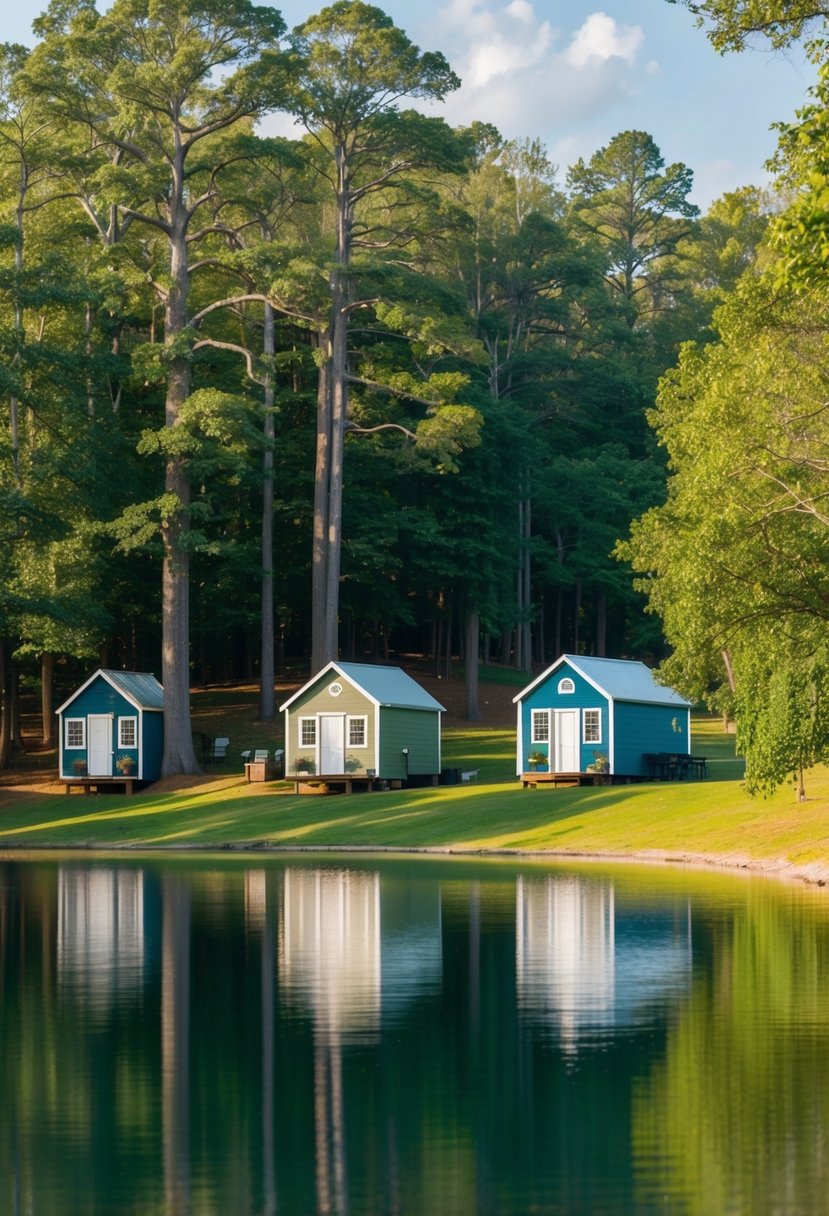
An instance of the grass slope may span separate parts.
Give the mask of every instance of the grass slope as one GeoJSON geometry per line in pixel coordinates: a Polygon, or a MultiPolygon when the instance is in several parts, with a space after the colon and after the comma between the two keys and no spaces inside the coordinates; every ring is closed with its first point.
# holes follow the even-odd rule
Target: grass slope
{"type": "Polygon", "coordinates": [[[697,722],[694,731],[694,752],[708,755],[713,777],[707,781],[525,791],[514,780],[514,732],[467,728],[446,732],[445,764],[480,770],[478,784],[324,797],[296,796],[290,783],[247,785],[240,773],[226,773],[194,786],[124,797],[33,793],[0,809],[0,846],[173,847],[347,847],[411,849],[562,851],[566,853],[706,859],[784,869],[822,881],[829,873],[829,771],[817,768],[809,777],[809,802],[798,804],[789,786],[767,800],[749,800],[741,784],[731,736],[723,735],[717,723],[697,722]]]}

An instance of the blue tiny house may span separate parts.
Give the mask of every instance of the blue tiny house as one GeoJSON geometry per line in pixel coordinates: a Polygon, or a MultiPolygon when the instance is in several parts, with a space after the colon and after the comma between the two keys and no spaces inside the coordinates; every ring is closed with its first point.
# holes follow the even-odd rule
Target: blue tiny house
{"type": "Polygon", "coordinates": [[[613,775],[629,777],[649,775],[648,754],[669,753],[690,754],[690,703],[671,689],[657,683],[649,669],[641,662],[564,654],[513,699],[517,706],[516,774],[528,771],[530,753],[543,753],[551,773],[579,773],[597,770],[613,775]]]}
{"type": "Polygon", "coordinates": [[[56,710],[59,720],[59,778],[65,780],[81,777],[117,778],[127,775],[146,782],[156,781],[160,775],[163,746],[163,687],[151,673],[99,669],[56,710]]]}

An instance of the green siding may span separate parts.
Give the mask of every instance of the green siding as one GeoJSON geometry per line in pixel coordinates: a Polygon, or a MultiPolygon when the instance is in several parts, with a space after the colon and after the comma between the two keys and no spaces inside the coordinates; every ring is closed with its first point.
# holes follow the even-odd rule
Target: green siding
{"type": "Polygon", "coordinates": [[[389,707],[384,707],[381,712],[380,757],[379,776],[389,779],[404,779],[408,776],[434,775],[440,773],[440,715],[436,712],[389,707]],[[407,771],[403,750],[406,746],[409,750],[407,771]]]}
{"type": "Polygon", "coordinates": [[[316,682],[301,699],[295,702],[286,712],[285,773],[291,776],[294,772],[294,763],[300,756],[316,760],[318,752],[317,747],[301,747],[299,743],[299,719],[317,716],[321,714],[341,714],[347,716],[364,716],[367,720],[366,726],[367,748],[349,749],[346,745],[346,757],[352,756],[360,762],[360,767],[353,771],[360,772],[375,767],[375,749],[374,745],[376,716],[376,709],[370,698],[330,671],[324,679],[316,682]],[[338,696],[332,696],[327,690],[333,682],[339,683],[343,690],[338,696]]]}
{"type": "MultiPolygon", "coordinates": [[[[299,744],[299,719],[329,714],[365,717],[368,746],[364,748],[345,748],[347,769],[359,775],[372,768],[380,779],[405,780],[406,776],[434,775],[440,773],[440,711],[383,705],[378,706],[364,693],[333,671],[325,671],[286,712],[286,774],[294,775],[297,758],[307,757],[317,762],[318,746],[302,748],[299,744]],[[342,693],[332,697],[328,690],[334,681],[342,685],[342,693]],[[409,748],[408,770],[402,748],[409,748]],[[358,763],[357,768],[347,765],[350,759],[358,763]]],[[[320,736],[318,722],[317,741],[320,736]]]]}

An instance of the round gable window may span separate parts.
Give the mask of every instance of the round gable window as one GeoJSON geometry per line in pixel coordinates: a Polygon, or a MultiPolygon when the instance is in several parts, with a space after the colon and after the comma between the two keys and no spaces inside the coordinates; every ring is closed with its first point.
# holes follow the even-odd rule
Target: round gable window
{"type": "Polygon", "coordinates": [[[335,682],[329,686],[328,690],[329,694],[333,697],[339,696],[343,690],[341,683],[335,682]]]}
{"type": "Polygon", "coordinates": [[[575,689],[574,681],[569,676],[561,679],[558,685],[558,692],[561,694],[570,694],[574,693],[575,689]]]}

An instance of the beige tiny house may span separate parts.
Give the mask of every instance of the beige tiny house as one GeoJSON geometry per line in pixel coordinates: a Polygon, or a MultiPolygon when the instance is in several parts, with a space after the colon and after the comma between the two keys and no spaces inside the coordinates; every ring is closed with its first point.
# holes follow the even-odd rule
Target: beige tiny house
{"type": "Polygon", "coordinates": [[[441,715],[445,708],[401,668],[367,664],[331,662],[280,707],[285,715],[285,774],[291,776],[305,772],[323,776],[350,774],[403,782],[439,776],[441,769],[441,715]]]}

